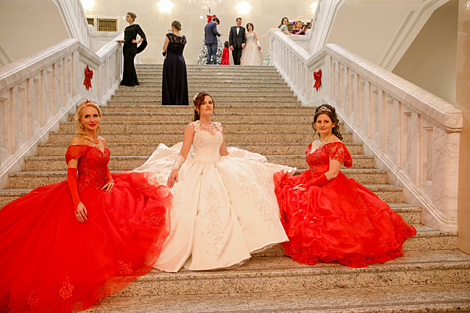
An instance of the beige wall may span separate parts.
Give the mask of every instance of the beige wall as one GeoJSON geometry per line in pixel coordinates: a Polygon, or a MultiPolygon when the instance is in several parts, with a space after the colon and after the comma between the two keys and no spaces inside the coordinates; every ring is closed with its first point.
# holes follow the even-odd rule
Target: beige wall
{"type": "Polygon", "coordinates": [[[460,152],[459,180],[458,217],[458,226],[459,230],[458,243],[458,248],[470,254],[470,8],[466,7],[467,0],[459,0],[458,31],[457,69],[457,82],[456,107],[462,110],[464,114],[464,128],[461,135],[460,152]]]}
{"type": "Polygon", "coordinates": [[[394,42],[404,26],[413,10],[418,10],[422,5],[423,1],[419,0],[385,1],[383,0],[345,0],[337,14],[330,34],[328,38],[328,43],[335,43],[340,45],[354,53],[380,66],[390,49],[394,46],[394,42]]]}
{"type": "Polygon", "coordinates": [[[457,28],[458,0],[451,0],[436,10],[428,20],[393,71],[396,74],[425,89],[451,103],[455,104],[456,72],[457,38],[457,28]]]}
{"type": "MultiPolygon", "coordinates": [[[[172,0],[174,7],[171,13],[160,13],[157,6],[158,0],[137,0],[133,1],[123,0],[95,0],[93,8],[86,11],[87,17],[118,18],[118,29],[123,31],[127,24],[124,19],[126,12],[132,11],[137,14],[136,23],[141,25],[148,38],[149,46],[141,55],[141,63],[163,63],[163,58],[161,53],[164,37],[170,28],[171,22],[176,19],[182,23],[182,33],[188,38],[188,43],[185,48],[184,56],[188,64],[195,64],[198,58],[203,37],[203,29],[207,21],[206,16],[208,10],[204,9],[198,4],[189,4],[189,0],[172,0]]],[[[278,26],[282,17],[287,16],[291,19],[300,18],[305,21],[312,19],[312,13],[309,6],[313,1],[300,1],[295,3],[283,0],[245,0],[253,6],[250,14],[242,15],[244,26],[248,22],[252,22],[260,37],[260,43],[264,55],[269,52],[269,41],[267,33],[268,29],[278,26]]],[[[222,41],[228,40],[229,27],[235,25],[235,18],[239,16],[235,8],[238,1],[228,0],[224,0],[212,9],[212,13],[217,15],[221,21],[219,31],[223,34],[222,41]]]]}
{"type": "Polygon", "coordinates": [[[20,59],[28,57],[57,43],[69,37],[58,9],[52,0],[0,0],[0,10],[1,14],[0,25],[0,45],[8,56],[9,59],[13,62],[20,59]]]}

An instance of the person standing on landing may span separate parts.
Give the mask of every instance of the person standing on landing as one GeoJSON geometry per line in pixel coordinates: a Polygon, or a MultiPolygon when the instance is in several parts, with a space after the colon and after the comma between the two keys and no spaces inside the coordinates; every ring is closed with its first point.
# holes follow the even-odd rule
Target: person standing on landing
{"type": "Polygon", "coordinates": [[[216,57],[217,50],[218,40],[217,42],[217,37],[221,37],[223,35],[218,32],[217,27],[220,23],[220,22],[218,18],[213,18],[210,22],[206,24],[205,29],[205,43],[208,51],[206,64],[211,64],[211,56],[212,58],[212,64],[217,64],[217,55],[216,57]]]}
{"type": "Polygon", "coordinates": [[[118,40],[117,43],[124,43],[123,49],[124,63],[123,72],[123,76],[122,80],[120,84],[127,86],[135,86],[139,84],[134,64],[134,59],[136,55],[144,50],[147,45],[146,41],[146,37],[142,29],[138,24],[134,24],[136,18],[136,14],[132,12],[128,12],[126,16],[126,21],[130,24],[126,28],[124,32],[124,40],[118,40]],[[141,38],[140,40],[135,40],[138,34],[141,38]],[[137,47],[138,43],[141,46],[137,47]]]}
{"type": "Polygon", "coordinates": [[[230,50],[232,51],[233,60],[235,65],[240,65],[240,57],[241,59],[242,50],[244,49],[246,44],[245,29],[242,25],[242,18],[238,17],[236,20],[236,26],[232,26],[230,30],[229,37],[230,50]]]}

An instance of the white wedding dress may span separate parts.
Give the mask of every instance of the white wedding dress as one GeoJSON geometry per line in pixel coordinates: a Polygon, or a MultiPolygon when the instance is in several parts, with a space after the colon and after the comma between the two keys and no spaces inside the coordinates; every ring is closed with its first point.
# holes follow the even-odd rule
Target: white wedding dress
{"type": "Polygon", "coordinates": [[[252,32],[246,34],[246,43],[245,47],[242,52],[242,55],[240,59],[240,64],[243,65],[262,65],[263,61],[263,57],[261,52],[258,48],[258,46],[256,42],[254,33],[252,32]]]}
{"type": "MultiPolygon", "coordinates": [[[[165,242],[160,256],[154,267],[167,272],[178,272],[183,266],[190,270],[205,270],[229,267],[250,258],[252,253],[275,244],[288,240],[281,223],[279,209],[274,190],[273,174],[282,170],[294,174],[295,168],[267,163],[265,156],[235,148],[228,148],[229,156],[220,156],[219,151],[223,141],[222,127],[220,123],[214,123],[217,131],[214,135],[200,127],[200,122],[192,122],[195,128],[193,143],[193,149],[179,170],[178,181],[171,190],[174,198],[170,221],[171,225],[170,235],[165,242]]],[[[149,159],[140,167],[135,169],[136,172],[151,172],[149,180],[156,179],[155,183],[166,184],[171,169],[182,147],[182,142],[170,148],[161,143],[149,159]]]]}

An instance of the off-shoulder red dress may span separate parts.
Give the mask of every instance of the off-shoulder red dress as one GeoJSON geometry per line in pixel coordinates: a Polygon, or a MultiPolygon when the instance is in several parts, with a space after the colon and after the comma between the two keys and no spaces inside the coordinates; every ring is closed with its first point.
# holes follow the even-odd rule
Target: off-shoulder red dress
{"type": "Polygon", "coordinates": [[[416,234],[415,228],[404,221],[402,217],[390,208],[388,204],[380,199],[372,192],[353,179],[347,178],[341,171],[336,178],[321,186],[312,185],[313,180],[328,171],[330,159],[337,160],[347,167],[352,167],[352,159],[345,145],[340,142],[332,142],[324,145],[311,153],[311,144],[306,153],[306,160],[310,168],[298,176],[290,177],[285,173],[275,173],[275,189],[281,212],[282,222],[290,241],[283,244],[287,255],[300,263],[313,264],[320,262],[334,262],[353,267],[362,267],[375,263],[383,263],[403,254],[402,246],[407,238],[416,234]],[[307,189],[303,191],[292,188],[300,184],[307,189]]]}
{"type": "Polygon", "coordinates": [[[162,245],[169,232],[169,209],[172,197],[167,187],[149,185],[143,174],[126,172],[113,175],[115,184],[111,194],[100,188],[106,183],[106,173],[110,155],[107,147],[103,152],[97,148],[85,145],[73,145],[67,150],[66,161],[78,157],[78,190],[81,201],[88,211],[88,221],[82,225],[74,215],[74,206],[67,181],[40,187],[5,206],[0,212],[0,312],[63,312],[83,310],[91,306],[98,300],[120,290],[140,276],[149,272],[159,256],[162,245]]]}

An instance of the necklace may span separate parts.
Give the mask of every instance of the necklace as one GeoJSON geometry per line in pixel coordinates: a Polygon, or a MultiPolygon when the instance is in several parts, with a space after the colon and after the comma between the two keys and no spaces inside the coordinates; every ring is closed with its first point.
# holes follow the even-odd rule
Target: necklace
{"type": "Polygon", "coordinates": [[[200,126],[205,129],[210,131],[215,128],[214,127],[214,126],[212,122],[211,121],[210,126],[205,126],[203,123],[199,121],[200,126]]]}
{"type": "Polygon", "coordinates": [[[90,137],[86,135],[78,135],[80,136],[89,141],[90,141],[91,145],[96,146],[94,147],[98,147],[99,141],[99,139],[97,137],[95,138],[90,137]]]}
{"type": "Polygon", "coordinates": [[[329,138],[330,137],[332,133],[330,133],[322,142],[320,139],[320,146],[323,146],[329,138]]]}

